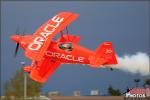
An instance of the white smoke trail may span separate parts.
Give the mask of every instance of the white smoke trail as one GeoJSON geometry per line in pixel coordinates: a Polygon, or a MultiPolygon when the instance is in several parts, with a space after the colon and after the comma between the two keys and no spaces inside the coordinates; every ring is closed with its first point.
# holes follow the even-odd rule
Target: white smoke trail
{"type": "Polygon", "coordinates": [[[142,75],[148,75],[150,74],[149,70],[150,72],[149,67],[150,69],[149,62],[149,57],[146,53],[138,52],[136,54],[132,55],[125,55],[122,57],[117,56],[118,64],[113,66],[113,68],[114,68],[128,72],[135,73],[140,73],[142,75]]]}

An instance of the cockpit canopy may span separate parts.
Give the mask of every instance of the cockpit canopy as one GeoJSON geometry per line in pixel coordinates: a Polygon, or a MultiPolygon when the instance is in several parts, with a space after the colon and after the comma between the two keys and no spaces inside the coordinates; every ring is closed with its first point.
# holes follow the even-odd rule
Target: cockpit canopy
{"type": "Polygon", "coordinates": [[[72,51],[73,49],[72,43],[64,42],[65,43],[61,43],[59,44],[59,48],[67,51],[72,51]]]}

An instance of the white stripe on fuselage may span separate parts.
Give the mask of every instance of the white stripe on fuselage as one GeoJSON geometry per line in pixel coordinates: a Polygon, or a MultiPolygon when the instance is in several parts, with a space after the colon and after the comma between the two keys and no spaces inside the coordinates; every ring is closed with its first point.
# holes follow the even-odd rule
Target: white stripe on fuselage
{"type": "Polygon", "coordinates": [[[61,59],[68,60],[69,61],[80,62],[80,63],[84,62],[85,57],[80,57],[82,56],[76,57],[74,56],[70,54],[71,55],[65,54],[62,53],[62,54],[58,52],[54,52],[48,51],[47,50],[46,55],[50,57],[55,57],[61,59]]]}

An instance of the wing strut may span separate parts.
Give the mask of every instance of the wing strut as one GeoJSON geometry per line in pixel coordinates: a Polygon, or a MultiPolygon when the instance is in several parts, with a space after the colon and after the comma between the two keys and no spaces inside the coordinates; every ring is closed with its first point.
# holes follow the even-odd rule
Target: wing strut
{"type": "Polygon", "coordinates": [[[69,42],[69,32],[67,26],[66,28],[66,32],[68,39],[69,42]]]}
{"type": "MultiPolygon", "coordinates": [[[[65,28],[66,30],[67,40],[70,41],[69,38],[69,32],[67,27],[65,28]]],[[[62,39],[63,38],[64,32],[62,31],[60,31],[61,35],[62,39]]]]}

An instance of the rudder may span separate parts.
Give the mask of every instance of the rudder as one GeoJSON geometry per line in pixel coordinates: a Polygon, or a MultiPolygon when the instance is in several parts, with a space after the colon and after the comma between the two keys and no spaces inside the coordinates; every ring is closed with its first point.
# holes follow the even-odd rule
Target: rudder
{"type": "Polygon", "coordinates": [[[95,56],[92,56],[90,59],[90,64],[93,66],[108,65],[113,64],[117,64],[117,61],[114,49],[113,50],[112,43],[110,42],[105,42],[103,43],[97,48],[95,52],[95,56]]]}

